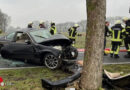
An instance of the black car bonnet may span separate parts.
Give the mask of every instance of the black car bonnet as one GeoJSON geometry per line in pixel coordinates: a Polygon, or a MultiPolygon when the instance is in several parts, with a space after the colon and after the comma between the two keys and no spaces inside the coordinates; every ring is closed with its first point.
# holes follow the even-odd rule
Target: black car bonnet
{"type": "Polygon", "coordinates": [[[45,39],[41,42],[39,42],[39,44],[46,45],[60,45],[64,46],[72,44],[71,43],[69,39],[63,35],[59,34],[55,34],[57,35],[54,35],[49,38],[45,39]]]}

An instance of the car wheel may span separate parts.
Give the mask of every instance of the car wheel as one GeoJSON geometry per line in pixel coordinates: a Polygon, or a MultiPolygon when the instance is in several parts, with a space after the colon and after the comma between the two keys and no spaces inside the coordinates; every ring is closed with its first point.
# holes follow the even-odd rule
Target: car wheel
{"type": "Polygon", "coordinates": [[[0,44],[0,54],[1,52],[1,48],[4,46],[0,44]]]}
{"type": "Polygon", "coordinates": [[[60,67],[62,62],[62,60],[56,57],[54,54],[49,53],[45,55],[44,58],[44,62],[45,66],[51,69],[56,69],[60,67]]]}
{"type": "Polygon", "coordinates": [[[8,55],[7,54],[5,51],[1,51],[1,56],[6,59],[8,55]]]}

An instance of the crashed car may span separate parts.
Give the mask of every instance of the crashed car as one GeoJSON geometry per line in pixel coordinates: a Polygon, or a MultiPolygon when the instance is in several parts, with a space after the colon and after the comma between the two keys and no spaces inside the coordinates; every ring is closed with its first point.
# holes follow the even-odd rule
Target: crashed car
{"type": "Polygon", "coordinates": [[[20,60],[24,60],[27,62],[35,63],[39,64],[44,65],[49,68],[51,69],[55,69],[60,67],[65,62],[73,61],[77,58],[78,54],[78,53],[77,49],[71,46],[71,43],[69,39],[63,35],[61,34],[51,35],[48,30],[44,30],[42,29],[40,30],[24,30],[16,31],[7,35],[4,36],[0,38],[0,52],[2,57],[4,58],[20,60]]]}

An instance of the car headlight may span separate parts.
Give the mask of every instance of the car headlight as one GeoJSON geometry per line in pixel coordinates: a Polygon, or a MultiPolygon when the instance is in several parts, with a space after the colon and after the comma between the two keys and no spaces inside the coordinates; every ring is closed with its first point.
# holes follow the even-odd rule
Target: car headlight
{"type": "Polygon", "coordinates": [[[59,54],[59,58],[61,58],[61,54],[59,54]]]}
{"type": "Polygon", "coordinates": [[[60,46],[54,46],[53,48],[60,50],[62,50],[62,47],[60,46]]]}

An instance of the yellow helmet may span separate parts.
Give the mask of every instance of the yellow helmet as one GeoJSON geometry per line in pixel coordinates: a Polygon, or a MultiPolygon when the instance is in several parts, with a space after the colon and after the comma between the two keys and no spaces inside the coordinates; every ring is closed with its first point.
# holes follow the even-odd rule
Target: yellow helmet
{"type": "Polygon", "coordinates": [[[40,21],[40,24],[44,24],[44,21],[40,21]]]}
{"type": "Polygon", "coordinates": [[[121,20],[117,20],[116,22],[115,20],[115,24],[121,24],[121,20]]]}
{"type": "Polygon", "coordinates": [[[74,27],[79,27],[79,25],[77,24],[75,24],[74,27]]]}
{"type": "Polygon", "coordinates": [[[127,21],[128,19],[128,17],[123,17],[123,21],[127,21]]]}
{"type": "Polygon", "coordinates": [[[51,22],[51,25],[55,25],[55,23],[53,22],[51,22]]]}
{"type": "Polygon", "coordinates": [[[29,25],[33,24],[33,22],[30,22],[29,25]]]}

